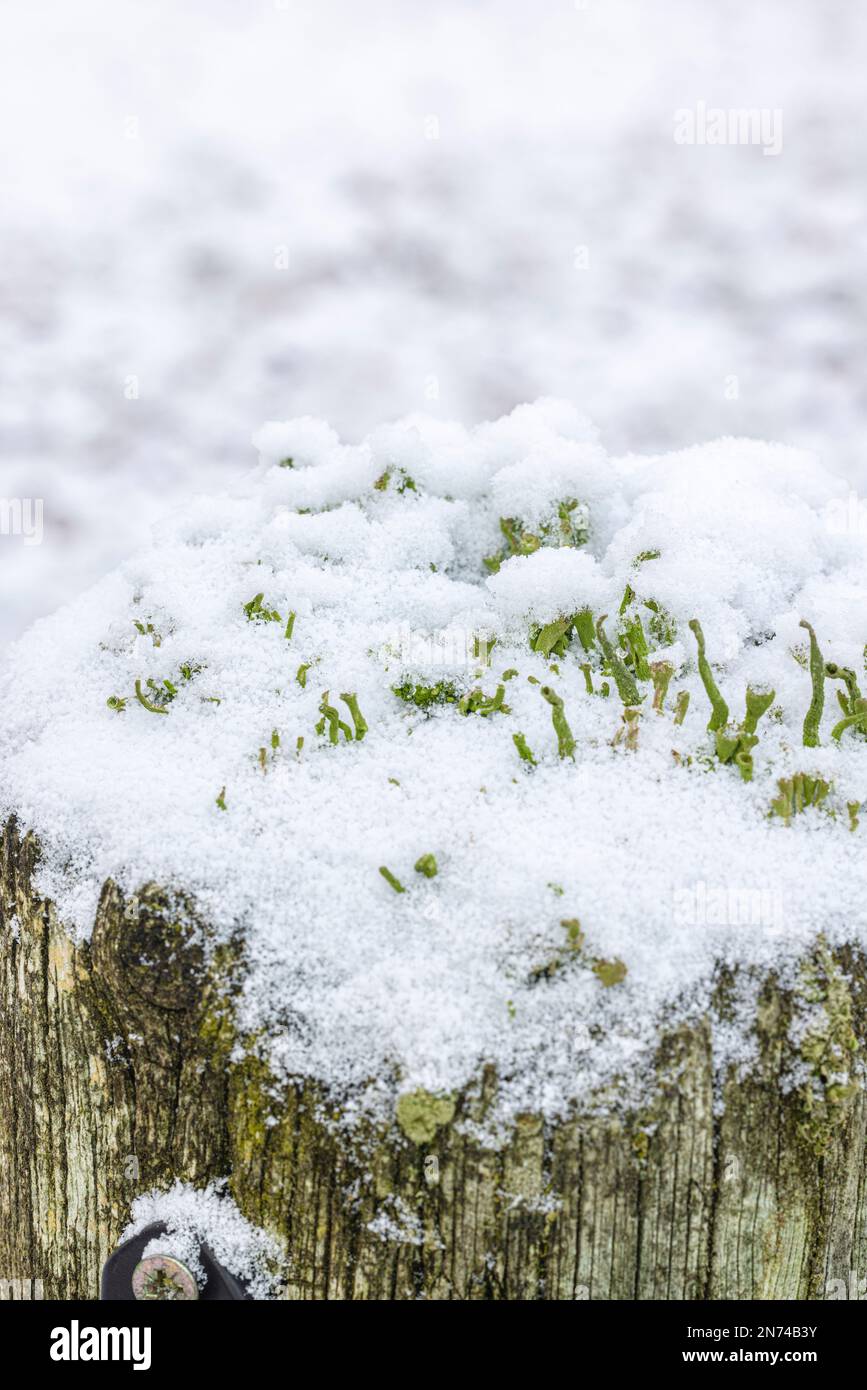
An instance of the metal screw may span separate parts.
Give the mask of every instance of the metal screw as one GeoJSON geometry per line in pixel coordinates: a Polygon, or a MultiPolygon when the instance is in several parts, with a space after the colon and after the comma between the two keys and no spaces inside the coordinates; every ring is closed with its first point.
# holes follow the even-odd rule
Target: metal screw
{"type": "Polygon", "coordinates": [[[198,1299],[199,1293],[195,1277],[183,1263],[169,1255],[156,1254],[143,1258],[134,1269],[132,1276],[132,1288],[135,1299],[151,1301],[160,1300],[192,1301],[198,1299]]]}

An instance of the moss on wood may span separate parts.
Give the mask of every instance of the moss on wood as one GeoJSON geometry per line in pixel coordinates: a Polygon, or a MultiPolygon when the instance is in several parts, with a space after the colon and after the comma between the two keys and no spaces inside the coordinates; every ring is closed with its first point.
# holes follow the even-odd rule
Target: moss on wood
{"type": "Polygon", "coordinates": [[[867,1036],[864,959],[819,942],[793,994],[765,982],[756,1023],[757,1061],[747,1076],[728,1075],[716,1105],[711,1030],[706,1020],[670,1033],[659,1044],[656,1092],[638,1114],[590,1112],[556,1124],[521,1115],[500,1149],[489,1149],[476,1137],[496,1098],[496,1078],[490,1068],[461,1096],[403,1095],[393,1124],[344,1124],[342,1114],[311,1080],[277,1087],[254,1043],[237,1039],[232,1006],[242,964],[240,943],[216,947],[188,904],[149,885],[127,902],[112,882],[105,885],[91,942],[74,945],[34,886],[37,844],[10,822],[0,840],[0,1278],[42,1279],[47,1298],[96,1297],[101,1266],[117,1241],[137,1192],[180,1178],[199,1185],[223,1175],[245,1216],[280,1236],[289,1257],[289,1297],[297,1299],[680,1299],[821,1298],[829,1282],[867,1264],[867,1185],[864,1180],[867,1109],[857,1062],[867,1036]],[[792,1085],[792,1066],[800,1063],[808,1079],[792,1085]],[[804,1008],[808,1023],[792,1029],[804,1008]]]}

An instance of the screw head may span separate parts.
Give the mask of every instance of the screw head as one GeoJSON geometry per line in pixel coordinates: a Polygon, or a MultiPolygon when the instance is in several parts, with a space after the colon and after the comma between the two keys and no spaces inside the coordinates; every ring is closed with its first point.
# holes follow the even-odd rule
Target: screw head
{"type": "Polygon", "coordinates": [[[132,1289],[135,1300],[154,1301],[190,1301],[198,1299],[199,1293],[195,1278],[189,1269],[180,1261],[169,1255],[155,1254],[143,1258],[134,1269],[132,1276],[132,1289]]]}

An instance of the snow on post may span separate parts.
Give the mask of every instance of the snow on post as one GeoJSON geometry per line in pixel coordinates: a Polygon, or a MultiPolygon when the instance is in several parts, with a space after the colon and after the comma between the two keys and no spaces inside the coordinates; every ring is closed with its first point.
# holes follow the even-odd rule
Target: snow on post
{"type": "MultiPolygon", "coordinates": [[[[867,554],[864,535],[829,524],[847,488],[807,453],[731,438],[662,457],[608,457],[592,427],[567,404],[545,400],[472,430],[415,417],[348,446],[315,419],[266,424],[255,437],[260,463],[233,491],[197,500],[158,527],[151,546],[30,633],[13,650],[3,681],[4,912],[10,995],[24,1002],[11,959],[49,930],[59,998],[85,991],[74,1038],[112,1112],[105,1154],[134,1141],[136,1105],[148,1104],[154,1152],[136,1157],[149,1186],[226,1177],[245,1216],[285,1237],[288,1170],[297,1202],[311,1173],[339,1175],[334,1228],[368,1231],[371,1258],[361,1293],[372,1297],[389,1259],[435,1295],[443,1292],[444,1171],[466,1154],[500,1154],[489,1224],[460,1256],[463,1296],[503,1262],[515,1221],[563,1223],[580,1195],[568,1128],[600,1114],[617,1137],[606,1177],[634,1203],[653,1200],[641,1175],[671,1160],[662,1139],[677,1086],[700,1152],[701,1222],[725,1240],[733,1193],[715,1187],[713,1149],[730,1141],[744,1191],[764,1178],[761,1137],[724,1136],[733,1076],[754,1076],[756,1109],[791,1098],[783,1123],[792,1177],[782,1176],[774,1221],[803,1188],[780,1239],[795,1244],[824,1220],[812,1166],[839,1149],[841,1183],[855,1159],[845,1146],[862,1099],[857,977],[867,928],[861,803],[866,789],[867,554]],[[163,1008],[184,1024],[155,1050],[170,1060],[205,1077],[206,1140],[168,1141],[160,1126],[173,1105],[143,1042],[163,1008]],[[406,1207],[414,1239],[382,1239],[406,1207]],[[264,1196],[261,1178],[278,1151],[284,1165],[264,1196]],[[768,1051],[784,1038],[786,1064],[773,1074],[768,1051]],[[302,1125],[310,1145],[302,1155],[287,1135],[302,1125]]],[[[645,1296],[744,1296],[728,1256],[687,1236],[686,1291],[645,1296]]],[[[311,1215],[310,1247],[296,1252],[296,1295],[312,1296],[320,1228],[311,1215]]],[[[81,1288],[92,1279],[91,1256],[79,1268],[45,1266],[59,1286],[81,1288]]],[[[136,1184],[118,1187],[104,1239],[127,1219],[136,1184]]],[[[562,1288],[549,1271],[551,1298],[579,1278],[582,1254],[563,1249],[562,1288]]],[[[815,1266],[778,1277],[794,1297],[818,1287],[815,1266]]],[[[610,1278],[627,1288],[640,1257],[626,1251],[610,1278]]],[[[332,1276],[345,1292],[356,1278],[339,1250],[332,1276]]],[[[100,1123],[80,1096],[81,1133],[100,1123]]],[[[529,1280],[538,1249],[512,1278],[529,1280]]]]}

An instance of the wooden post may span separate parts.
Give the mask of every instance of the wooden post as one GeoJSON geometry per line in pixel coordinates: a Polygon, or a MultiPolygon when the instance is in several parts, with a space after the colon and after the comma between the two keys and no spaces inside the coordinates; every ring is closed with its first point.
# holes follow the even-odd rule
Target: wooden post
{"type": "MultiPolygon", "coordinates": [[[[215,946],[189,907],[151,884],[127,902],[112,882],[105,885],[90,943],[74,944],[33,885],[39,847],[10,821],[0,839],[0,1280],[42,1280],[46,1298],[96,1297],[102,1264],[118,1240],[136,1193],[180,1178],[197,1186],[224,1175],[243,1214],[281,1238],[288,1256],[288,1296],[297,1299],[780,1299],[825,1297],[831,1282],[867,1267],[866,1109],[863,1083],[839,1080],[867,1036],[867,972],[862,958],[821,946],[805,965],[803,986],[814,1020],[796,1055],[788,1035],[799,997],[766,980],[756,1025],[756,1063],[747,1078],[727,1077],[715,1104],[711,1029],[705,1020],[661,1038],[655,1092],[640,1113],[586,1113],[559,1125],[522,1115],[504,1148],[485,1149],[467,1122],[483,1118],[497,1091],[491,1070],[465,1093],[451,1098],[411,1097],[390,1126],[363,1124],[344,1133],[333,1103],[312,1082],[279,1088],[251,1047],[238,1049],[232,1010],[243,946],[215,946]]],[[[716,1003],[723,1010],[730,981],[722,977],[716,1003]]]]}

